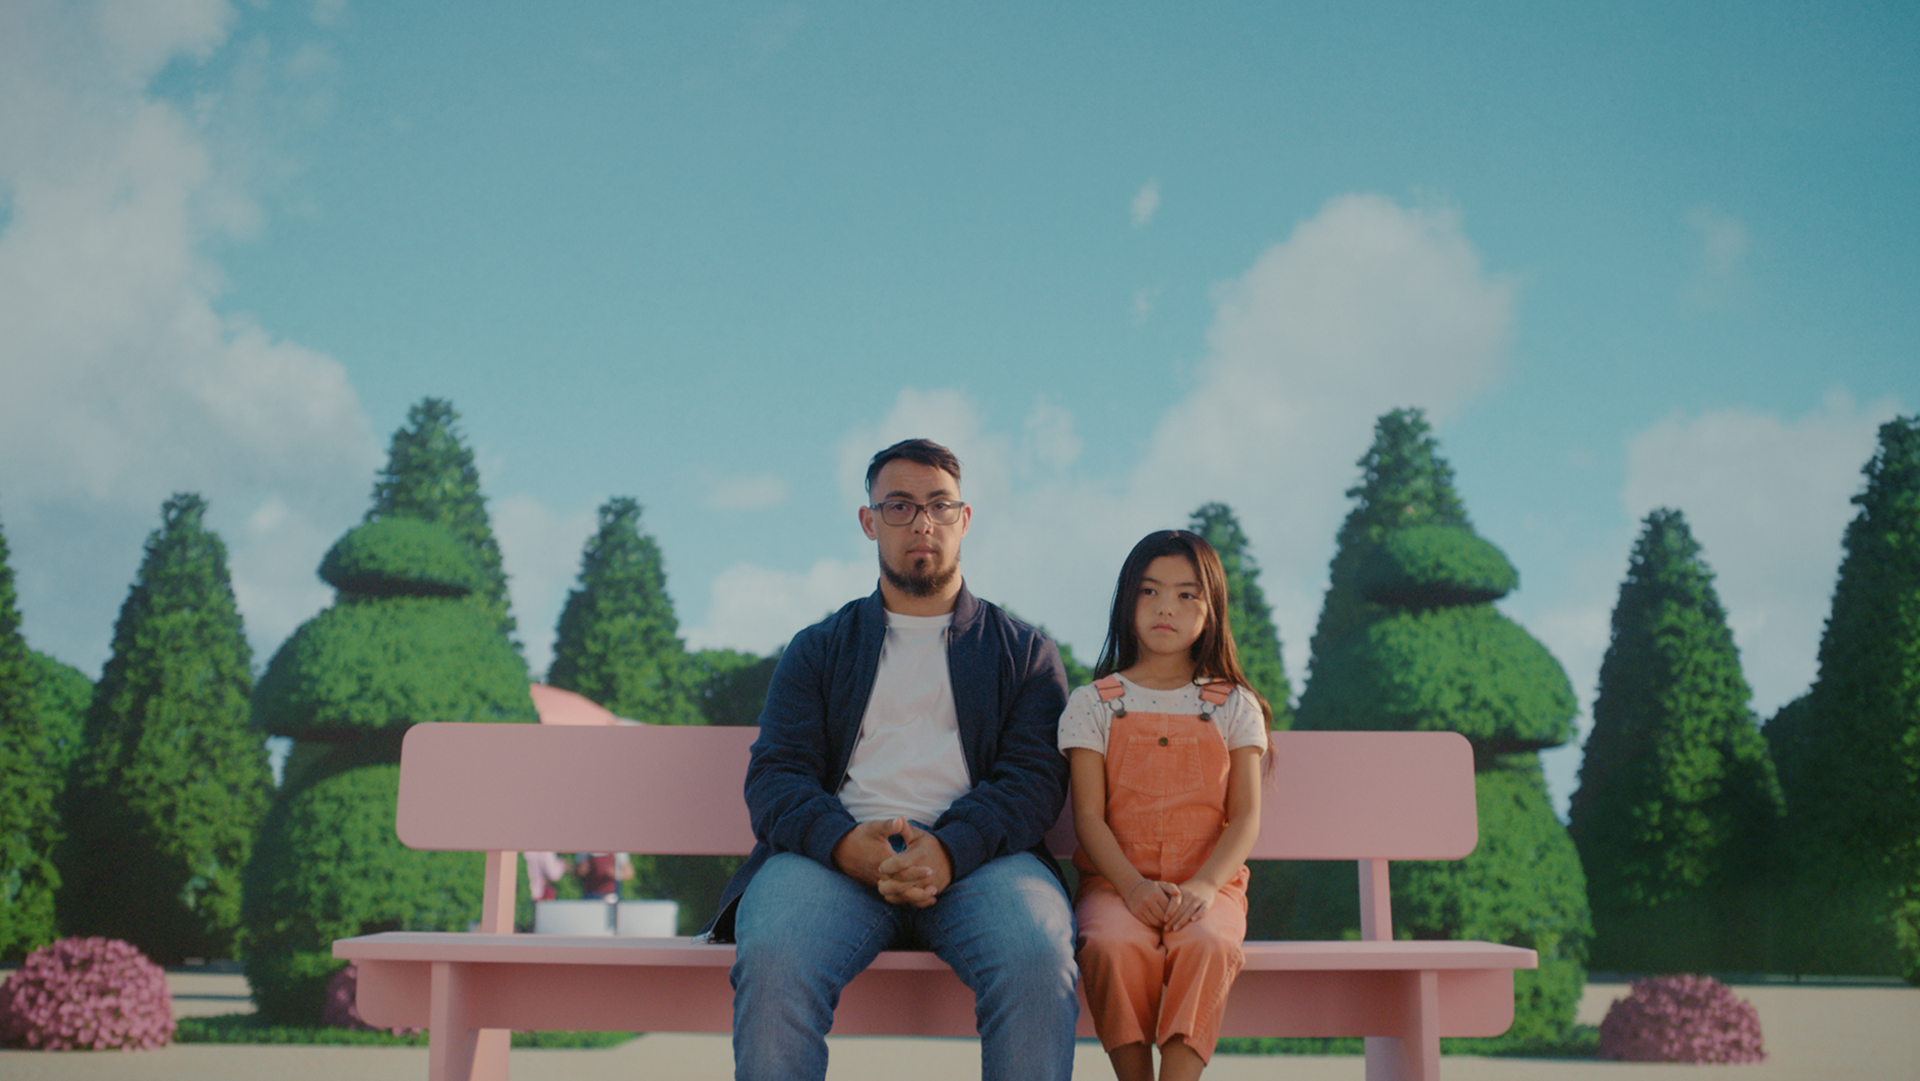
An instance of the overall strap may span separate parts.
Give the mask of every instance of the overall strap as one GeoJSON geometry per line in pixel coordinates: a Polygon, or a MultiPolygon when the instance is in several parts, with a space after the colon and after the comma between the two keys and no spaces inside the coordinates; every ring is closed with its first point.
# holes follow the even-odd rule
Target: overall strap
{"type": "Polygon", "coordinates": [[[1122,697],[1125,691],[1121,681],[1117,674],[1110,674],[1092,683],[1101,701],[1117,717],[1126,717],[1126,711],[1122,697]]]}
{"type": "Polygon", "coordinates": [[[1217,679],[1198,685],[1199,692],[1203,700],[1199,715],[1202,720],[1212,722],[1213,710],[1226,702],[1236,685],[1228,680],[1217,679]]]}

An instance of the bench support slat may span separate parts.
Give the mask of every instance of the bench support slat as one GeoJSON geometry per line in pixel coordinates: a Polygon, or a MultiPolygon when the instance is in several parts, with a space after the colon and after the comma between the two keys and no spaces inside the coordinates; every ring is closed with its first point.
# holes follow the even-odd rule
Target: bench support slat
{"type": "Polygon", "coordinates": [[[1369,1037],[1365,1040],[1366,1081],[1439,1081],[1440,1049],[1439,972],[1429,971],[1399,974],[1397,1002],[1399,1016],[1399,1036],[1369,1037]]]}
{"type": "Polygon", "coordinates": [[[1393,937],[1391,911],[1391,897],[1389,877],[1389,861],[1382,859],[1362,859],[1358,862],[1359,908],[1362,939],[1368,941],[1390,941],[1393,937]]]}
{"type": "Polygon", "coordinates": [[[510,1029],[480,1029],[473,1026],[470,1008],[470,973],[467,967],[449,962],[436,962],[431,967],[431,1004],[429,1008],[429,1081],[507,1081],[510,1029]]]}
{"type": "Polygon", "coordinates": [[[509,934],[514,932],[513,919],[516,905],[519,862],[517,851],[487,851],[486,858],[483,910],[478,930],[482,933],[509,934]]]}

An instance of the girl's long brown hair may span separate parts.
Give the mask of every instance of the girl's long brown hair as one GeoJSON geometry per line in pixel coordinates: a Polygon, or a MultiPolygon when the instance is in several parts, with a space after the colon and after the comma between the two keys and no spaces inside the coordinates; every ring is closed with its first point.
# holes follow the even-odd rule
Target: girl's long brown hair
{"type": "Polygon", "coordinates": [[[1135,620],[1137,600],[1148,566],[1156,559],[1168,555],[1186,557],[1195,567],[1208,611],[1205,628],[1190,648],[1196,677],[1229,681],[1248,689],[1260,704],[1267,726],[1271,728],[1272,707],[1249,682],[1239,664],[1228,618],[1228,598],[1225,571],[1216,550],[1203,538],[1187,530],[1164,530],[1149,534],[1135,545],[1122,567],[1112,603],[1106,639],[1095,670],[1096,679],[1129,668],[1138,661],[1139,649],[1135,620]]]}

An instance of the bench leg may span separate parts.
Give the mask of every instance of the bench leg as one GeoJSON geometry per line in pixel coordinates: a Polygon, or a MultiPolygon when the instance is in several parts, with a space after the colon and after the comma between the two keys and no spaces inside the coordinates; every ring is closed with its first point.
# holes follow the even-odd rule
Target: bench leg
{"type": "Polygon", "coordinates": [[[1399,1003],[1403,1026],[1401,1035],[1396,1037],[1370,1037],[1365,1040],[1366,1081],[1439,1081],[1440,1050],[1438,1028],[1438,973],[1434,971],[1409,973],[1402,985],[1403,1002],[1399,1003]]]}
{"type": "Polygon", "coordinates": [[[468,1024],[467,989],[459,967],[445,962],[437,962],[432,965],[429,1034],[429,1081],[507,1081],[510,1031],[502,1029],[477,1029],[468,1024]]]}

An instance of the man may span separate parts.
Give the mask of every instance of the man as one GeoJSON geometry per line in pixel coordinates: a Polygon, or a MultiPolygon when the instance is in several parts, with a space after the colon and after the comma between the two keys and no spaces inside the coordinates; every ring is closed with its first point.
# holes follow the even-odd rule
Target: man
{"type": "Polygon", "coordinates": [[[1067,689],[1055,644],[967,591],[959,574],[959,543],[970,527],[971,508],[959,499],[960,464],[948,449],[926,440],[909,440],[880,451],[869,466],[860,526],[877,547],[881,576],[877,592],[794,636],[773,676],[746,780],[746,797],[758,844],[723,895],[712,936],[739,942],[733,970],[736,1079],[826,1077],[826,1036],[841,989],[887,947],[931,949],[975,991],[984,1079],[1068,1078],[1078,1009],[1071,906],[1043,839],[1064,804],[1067,770],[1054,737],[1067,689]]]}

